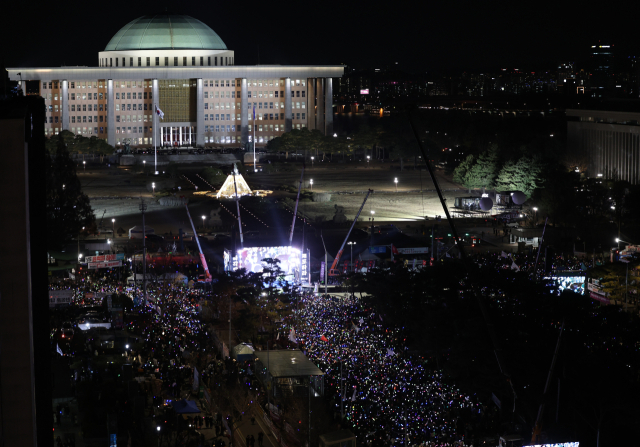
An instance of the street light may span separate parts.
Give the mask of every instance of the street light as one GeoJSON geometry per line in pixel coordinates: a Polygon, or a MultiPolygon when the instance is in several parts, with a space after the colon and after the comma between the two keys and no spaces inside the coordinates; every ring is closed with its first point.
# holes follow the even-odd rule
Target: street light
{"type": "Polygon", "coordinates": [[[313,169],[314,159],[316,157],[313,156],[311,156],[312,166],[313,169]]]}
{"type": "Polygon", "coordinates": [[[205,222],[206,216],[204,215],[200,216],[202,217],[203,223],[203,230],[205,227],[205,222]]]}
{"type": "Polygon", "coordinates": [[[83,161],[83,172],[86,172],[86,161],[83,161]]]}
{"type": "Polygon", "coordinates": [[[374,229],[374,219],[375,211],[373,210],[370,211],[371,215],[371,236],[373,239],[374,229]]]}
{"type": "Polygon", "coordinates": [[[371,156],[367,155],[367,167],[368,169],[370,158],[370,157],[371,156]]]}
{"type": "Polygon", "coordinates": [[[152,182],[152,191],[154,195],[155,193],[155,182],[152,182]]]}
{"type": "Polygon", "coordinates": [[[537,207],[533,207],[534,215],[534,225],[537,221],[537,213],[538,209],[537,207]]]}
{"type": "Polygon", "coordinates": [[[313,179],[310,179],[310,188],[312,192],[313,186],[313,179]]]}
{"type": "Polygon", "coordinates": [[[114,238],[115,236],[115,218],[112,218],[112,232],[114,238]]]}
{"type": "Polygon", "coordinates": [[[159,425],[155,428],[157,428],[158,438],[158,447],[160,446],[160,433],[161,427],[159,425]]]}
{"type": "Polygon", "coordinates": [[[398,179],[396,178],[395,177],[394,181],[396,189],[396,194],[398,191],[398,179]]]}
{"type": "Polygon", "coordinates": [[[353,245],[356,245],[356,242],[354,241],[350,241],[346,243],[351,246],[351,259],[350,264],[351,262],[351,269],[353,272],[353,245]]]}

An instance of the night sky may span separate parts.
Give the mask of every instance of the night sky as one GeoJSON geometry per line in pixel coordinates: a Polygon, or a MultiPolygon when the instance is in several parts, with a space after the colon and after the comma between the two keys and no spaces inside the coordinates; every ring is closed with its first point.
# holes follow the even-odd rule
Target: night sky
{"type": "MultiPolygon", "coordinates": [[[[185,2],[182,9],[171,6],[171,12],[189,15],[204,22],[220,35],[230,49],[235,50],[236,64],[344,64],[356,67],[381,67],[398,62],[401,69],[416,71],[441,72],[494,70],[501,68],[536,70],[552,68],[561,60],[585,61],[590,45],[599,40],[613,42],[619,55],[640,54],[640,39],[635,35],[638,5],[634,2],[602,3],[596,8],[584,2],[380,2],[259,2],[245,1],[185,2]]],[[[166,5],[177,5],[181,2],[113,2],[69,1],[58,4],[41,4],[15,1],[3,7],[1,62],[8,67],[26,66],[97,65],[99,52],[122,26],[142,15],[163,11],[166,5]]]]}

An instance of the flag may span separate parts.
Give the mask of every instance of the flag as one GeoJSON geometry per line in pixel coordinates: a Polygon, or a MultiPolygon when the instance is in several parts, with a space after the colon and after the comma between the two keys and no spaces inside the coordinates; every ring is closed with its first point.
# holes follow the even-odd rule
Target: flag
{"type": "Polygon", "coordinates": [[[352,402],[356,400],[356,388],[354,388],[353,394],[351,400],[352,402]]]}
{"type": "Polygon", "coordinates": [[[502,251],[501,253],[501,257],[506,258],[508,258],[508,256],[506,252],[502,251]]]}
{"type": "Polygon", "coordinates": [[[399,254],[399,253],[396,247],[392,244],[391,245],[391,250],[393,255],[395,255],[399,254]]]}
{"type": "Polygon", "coordinates": [[[289,336],[289,340],[292,342],[297,344],[296,334],[294,328],[291,328],[290,334],[289,336]]]}
{"type": "Polygon", "coordinates": [[[515,264],[516,263],[512,261],[511,269],[513,270],[520,271],[520,268],[515,264]]]}
{"type": "Polygon", "coordinates": [[[156,105],[155,107],[157,115],[158,115],[160,119],[162,119],[164,118],[164,114],[160,108],[156,105]]]}
{"type": "Polygon", "coordinates": [[[322,335],[320,339],[325,342],[328,342],[328,339],[324,336],[326,335],[322,335]]]}
{"type": "Polygon", "coordinates": [[[359,323],[361,326],[364,322],[364,320],[361,316],[359,319],[359,323]]]}
{"type": "Polygon", "coordinates": [[[353,329],[357,332],[361,329],[356,325],[356,324],[352,322],[353,329]]]}
{"type": "Polygon", "coordinates": [[[279,332],[278,332],[276,340],[279,340],[279,332]]]}
{"type": "Polygon", "coordinates": [[[255,108],[255,104],[253,107],[253,121],[257,120],[256,119],[255,108]]]}
{"type": "Polygon", "coordinates": [[[395,354],[393,350],[394,349],[388,348],[387,350],[387,354],[385,355],[390,356],[395,356],[395,354]]]}

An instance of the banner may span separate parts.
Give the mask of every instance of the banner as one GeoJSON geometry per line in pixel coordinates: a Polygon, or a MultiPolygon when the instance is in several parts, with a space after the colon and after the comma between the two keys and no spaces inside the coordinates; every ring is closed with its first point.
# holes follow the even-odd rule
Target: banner
{"type": "Polygon", "coordinates": [[[371,246],[370,245],[369,250],[371,254],[375,254],[386,253],[387,247],[388,246],[371,246]]]}
{"type": "Polygon", "coordinates": [[[412,248],[397,248],[397,251],[401,254],[427,254],[429,251],[428,247],[414,247],[412,248]]]}
{"type": "Polygon", "coordinates": [[[321,261],[320,279],[320,281],[324,281],[325,275],[325,262],[323,261],[321,261]]]}
{"type": "Polygon", "coordinates": [[[54,307],[57,305],[67,305],[71,304],[73,295],[73,290],[50,290],[49,293],[49,307],[54,307]]]}
{"type": "Polygon", "coordinates": [[[111,254],[95,256],[88,256],[85,258],[85,262],[90,263],[96,263],[100,262],[124,260],[124,253],[118,253],[116,254],[111,254]]]}
{"type": "Polygon", "coordinates": [[[105,262],[88,262],[88,269],[110,268],[115,267],[121,267],[122,265],[122,261],[109,261],[105,262]]]}

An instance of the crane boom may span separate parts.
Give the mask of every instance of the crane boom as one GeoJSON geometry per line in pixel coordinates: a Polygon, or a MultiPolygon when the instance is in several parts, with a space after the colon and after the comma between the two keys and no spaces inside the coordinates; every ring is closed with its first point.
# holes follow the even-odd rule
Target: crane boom
{"type": "Polygon", "coordinates": [[[303,181],[304,169],[304,165],[303,165],[298,189],[296,202],[295,204],[293,220],[291,227],[290,235],[289,240],[289,246],[291,246],[293,237],[296,220],[301,188],[303,181]]]}
{"type": "Polygon", "coordinates": [[[196,229],[188,208],[186,199],[184,202],[188,217],[192,227],[194,233],[194,237],[196,241],[198,248],[200,257],[205,273],[205,282],[211,282],[212,278],[210,273],[203,253],[200,245],[196,229]]]}
{"type": "Polygon", "coordinates": [[[237,207],[240,237],[241,247],[244,248],[243,243],[243,235],[241,218],[240,211],[239,198],[237,190],[236,177],[235,177],[237,170],[237,169],[234,163],[233,179],[234,183],[235,198],[237,207]]]}
{"type": "Polygon", "coordinates": [[[369,189],[360,208],[357,213],[347,234],[335,258],[329,271],[329,276],[336,276],[340,274],[340,271],[336,269],[342,255],[345,246],[348,239],[367,200],[369,196],[374,190],[369,189]]]}

